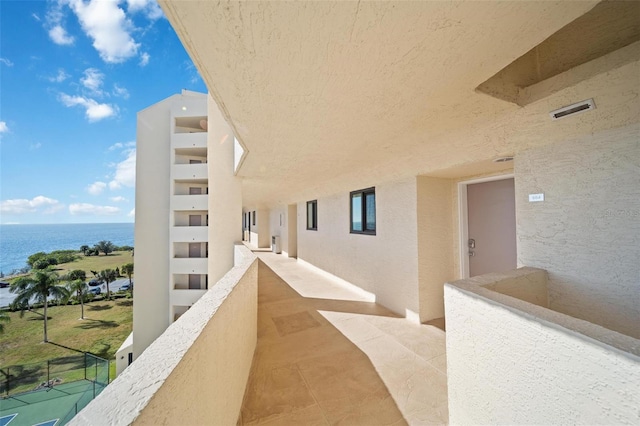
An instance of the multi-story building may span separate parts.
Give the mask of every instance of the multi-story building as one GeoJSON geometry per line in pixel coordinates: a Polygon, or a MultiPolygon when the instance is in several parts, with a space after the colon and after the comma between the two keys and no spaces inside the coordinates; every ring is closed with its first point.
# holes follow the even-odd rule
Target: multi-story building
{"type": "MultiPolygon", "coordinates": [[[[124,359],[124,352],[132,351],[134,358],[138,355],[207,291],[209,284],[209,205],[210,201],[208,155],[208,116],[207,95],[184,90],[180,94],[174,95],[139,112],[137,123],[137,170],[135,239],[136,243],[136,274],[133,340],[132,347],[122,348],[117,357],[124,359]]],[[[214,262],[211,268],[215,281],[230,267],[229,262],[221,267],[214,262]]]]}
{"type": "MultiPolygon", "coordinates": [[[[448,420],[455,423],[633,423],[638,421],[640,370],[640,124],[640,3],[609,1],[557,2],[281,2],[225,3],[164,0],[159,2],[204,78],[209,90],[209,248],[231,260],[234,250],[239,254],[235,266],[213,278],[209,259],[209,291],[168,329],[80,416],[87,420],[118,411],[118,421],[234,424],[239,417],[251,370],[256,343],[273,325],[263,316],[277,308],[258,309],[256,289],[260,284],[255,257],[239,247],[241,222],[254,247],[267,247],[278,237],[283,256],[338,277],[368,292],[374,301],[414,325],[446,318],[446,372],[448,420]],[[233,137],[246,148],[243,161],[233,164],[233,137]],[[213,121],[229,124],[212,138],[213,121]],[[219,193],[235,199],[214,199],[211,194],[215,184],[219,193]]],[[[413,414],[407,403],[414,394],[416,373],[400,363],[393,373],[407,382],[385,382],[406,420],[413,414]]],[[[272,421],[305,423],[315,404],[328,406],[317,395],[272,421]]],[[[314,335],[316,328],[287,336],[289,351],[296,351],[295,336],[314,335]]],[[[325,310],[343,313],[356,307],[327,303],[325,310]]],[[[152,179],[154,171],[138,169],[138,179],[152,179]]],[[[271,354],[258,356],[253,365],[263,366],[271,354]]],[[[362,341],[353,342],[375,363],[362,341]]],[[[394,363],[388,355],[378,371],[394,363]]],[[[272,359],[274,377],[283,371],[272,359]]],[[[168,215],[169,202],[156,208],[168,215]]]]}

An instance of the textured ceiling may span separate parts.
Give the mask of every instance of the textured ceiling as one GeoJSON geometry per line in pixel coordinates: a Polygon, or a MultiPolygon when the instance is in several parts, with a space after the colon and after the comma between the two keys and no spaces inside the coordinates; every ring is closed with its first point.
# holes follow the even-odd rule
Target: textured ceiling
{"type": "MultiPolygon", "coordinates": [[[[246,204],[263,205],[300,201],[309,194],[329,194],[355,185],[368,186],[379,181],[425,174],[452,176],[443,170],[453,167],[465,174],[464,164],[487,164],[487,171],[494,167],[486,160],[537,143],[522,138],[523,131],[537,136],[549,125],[547,111],[578,100],[572,97],[602,91],[606,84],[596,77],[581,85],[572,93],[566,91],[524,109],[473,91],[477,86],[573,20],[592,9],[598,1],[414,2],[216,2],[161,0],[161,5],[205,80],[208,89],[249,152],[239,173],[244,179],[243,190],[246,204]]],[[[593,131],[598,125],[584,120],[578,125],[556,125],[557,137],[593,131]]],[[[618,70],[622,92],[626,91],[623,80],[637,71],[637,62],[618,70]]],[[[619,125],[615,120],[601,123],[603,127],[619,125]]]]}

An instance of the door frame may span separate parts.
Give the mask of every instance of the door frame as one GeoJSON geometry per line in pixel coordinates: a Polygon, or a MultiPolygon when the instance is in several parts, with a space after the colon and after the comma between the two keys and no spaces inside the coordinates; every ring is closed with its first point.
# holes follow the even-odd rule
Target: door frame
{"type": "Polygon", "coordinates": [[[461,279],[469,278],[469,267],[468,244],[469,235],[468,234],[468,216],[467,193],[467,185],[495,181],[510,179],[515,177],[514,173],[509,173],[481,178],[462,181],[457,183],[458,195],[459,238],[459,271],[461,279]]]}

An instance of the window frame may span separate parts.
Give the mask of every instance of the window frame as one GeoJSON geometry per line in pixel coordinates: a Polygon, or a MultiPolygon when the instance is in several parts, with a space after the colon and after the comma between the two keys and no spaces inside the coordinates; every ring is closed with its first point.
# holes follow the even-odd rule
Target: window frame
{"type": "Polygon", "coordinates": [[[367,194],[373,194],[375,203],[375,187],[372,187],[350,192],[349,203],[349,211],[350,233],[353,234],[376,235],[377,225],[377,216],[374,208],[374,214],[375,220],[374,225],[374,229],[367,229],[366,216],[367,215],[366,198],[367,194]],[[362,230],[358,230],[354,229],[353,212],[353,201],[354,197],[359,195],[361,198],[361,216],[362,230]]]}
{"type": "Polygon", "coordinates": [[[318,222],[317,215],[318,211],[317,204],[317,200],[310,200],[312,201],[307,201],[306,206],[307,210],[306,211],[306,229],[312,231],[317,231],[318,229],[318,222]],[[310,227],[309,218],[309,211],[310,205],[313,210],[312,211],[312,218],[313,222],[310,227]]]}

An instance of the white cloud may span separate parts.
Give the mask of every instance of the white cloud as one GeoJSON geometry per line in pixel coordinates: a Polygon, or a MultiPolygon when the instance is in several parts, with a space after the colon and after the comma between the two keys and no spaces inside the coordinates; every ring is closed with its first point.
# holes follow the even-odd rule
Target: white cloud
{"type": "Polygon", "coordinates": [[[115,202],[124,202],[129,201],[124,197],[120,196],[116,196],[114,197],[110,197],[110,201],[115,202]]]}
{"type": "Polygon", "coordinates": [[[135,208],[133,208],[128,214],[129,217],[135,217],[135,208]]]}
{"type": "Polygon", "coordinates": [[[102,193],[107,186],[107,184],[103,182],[97,181],[92,184],[88,185],[87,190],[91,195],[98,195],[102,193]]]}
{"type": "Polygon", "coordinates": [[[70,45],[74,43],[75,39],[74,37],[69,35],[65,29],[59,24],[55,24],[48,32],[49,36],[53,42],[59,45],[70,45]]]}
{"type": "Polygon", "coordinates": [[[104,61],[110,63],[121,63],[136,55],[140,44],[135,42],[130,33],[134,26],[119,6],[117,1],[91,0],[87,2],[80,0],[69,0],[69,5],[78,18],[83,30],[93,41],[93,47],[97,50],[104,61]]]}
{"type": "Polygon", "coordinates": [[[128,151],[126,159],[116,165],[116,171],[113,179],[109,183],[109,187],[112,191],[123,187],[135,187],[135,177],[136,155],[135,148],[128,151]]]}
{"type": "Polygon", "coordinates": [[[51,82],[53,82],[60,83],[67,79],[69,76],[65,71],[63,68],[58,68],[58,73],[54,76],[47,79],[51,82]]]}
{"type": "Polygon", "coordinates": [[[4,64],[5,66],[12,67],[14,66],[14,63],[8,59],[4,58],[0,58],[0,63],[4,64]]]}
{"type": "Polygon", "coordinates": [[[51,214],[65,207],[57,200],[41,196],[37,196],[30,200],[26,199],[11,199],[0,202],[0,212],[8,214],[14,214],[35,213],[40,211],[45,214],[51,214]]]}
{"type": "Polygon", "coordinates": [[[108,148],[108,151],[112,151],[116,149],[119,149],[123,147],[123,144],[119,142],[114,144],[108,148]]]}
{"type": "Polygon", "coordinates": [[[39,141],[38,143],[32,144],[30,145],[29,149],[32,151],[38,150],[42,145],[39,141]]]}
{"type": "Polygon", "coordinates": [[[76,215],[94,215],[98,216],[113,215],[120,213],[120,209],[116,207],[110,206],[102,206],[85,203],[76,203],[69,205],[69,214],[76,215]]]}
{"type": "Polygon", "coordinates": [[[125,99],[128,99],[130,95],[127,89],[123,87],[121,87],[117,84],[114,84],[113,89],[113,95],[116,96],[121,97],[125,99]]]}
{"type": "Polygon", "coordinates": [[[156,20],[164,16],[162,10],[158,5],[157,1],[153,0],[127,0],[127,5],[129,13],[141,12],[145,13],[148,19],[152,20],[156,20]]]}
{"type": "Polygon", "coordinates": [[[146,67],[144,66],[148,65],[150,59],[150,55],[148,53],[144,52],[140,55],[140,59],[139,64],[141,67],[146,67]]]}
{"type": "Polygon", "coordinates": [[[41,21],[41,19],[36,13],[32,13],[32,18],[39,22],[41,21]]]}
{"type": "Polygon", "coordinates": [[[0,121],[0,135],[3,133],[8,133],[9,131],[9,129],[5,121],[0,121]]]}
{"type": "Polygon", "coordinates": [[[59,99],[66,107],[81,106],[85,108],[85,115],[89,122],[93,122],[117,115],[117,108],[111,105],[103,103],[99,103],[93,99],[80,96],[72,96],[62,93],[59,95],[59,99]]]}
{"type": "Polygon", "coordinates": [[[84,77],[80,79],[81,84],[86,88],[93,94],[100,96],[104,95],[101,89],[105,75],[95,68],[89,68],[84,71],[84,77]]]}

